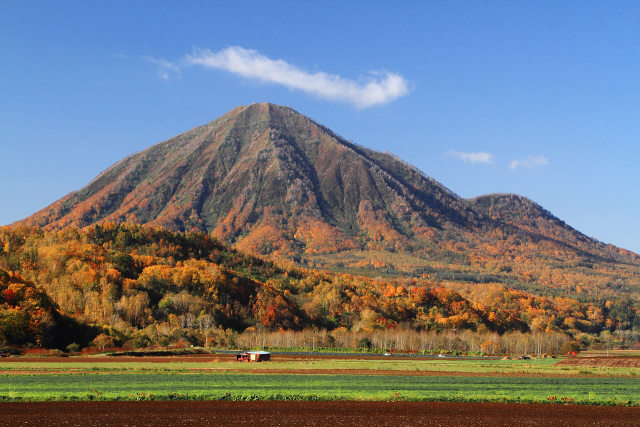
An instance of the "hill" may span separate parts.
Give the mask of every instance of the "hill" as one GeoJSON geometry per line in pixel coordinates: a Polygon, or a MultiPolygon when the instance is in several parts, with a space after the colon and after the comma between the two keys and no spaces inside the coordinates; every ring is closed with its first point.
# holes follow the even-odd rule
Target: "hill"
{"type": "Polygon", "coordinates": [[[635,309],[620,297],[594,302],[585,302],[566,297],[538,296],[495,284],[467,289],[460,283],[443,284],[418,278],[386,280],[297,268],[268,261],[230,249],[204,233],[180,233],[137,225],[108,223],[89,227],[82,231],[70,228],[59,231],[46,231],[36,227],[1,227],[0,235],[0,344],[65,348],[71,343],[81,347],[91,343],[98,347],[124,344],[128,347],[145,347],[151,345],[201,345],[209,336],[216,345],[232,346],[238,333],[243,331],[320,330],[357,332],[368,338],[392,331],[475,331],[477,335],[465,336],[465,340],[482,343],[496,334],[524,332],[557,332],[596,341],[598,334],[614,331],[624,333],[640,326],[640,317],[635,309]]]}

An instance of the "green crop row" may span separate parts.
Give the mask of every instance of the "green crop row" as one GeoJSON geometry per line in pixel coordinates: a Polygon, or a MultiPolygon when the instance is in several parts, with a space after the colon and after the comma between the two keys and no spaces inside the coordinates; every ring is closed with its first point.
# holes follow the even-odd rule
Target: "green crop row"
{"type": "Polygon", "coordinates": [[[0,375],[0,400],[8,401],[21,400],[41,401],[52,400],[206,400],[210,399],[243,400],[419,400],[533,402],[640,405],[640,380],[633,378],[581,378],[499,377],[399,376],[377,375],[306,375],[272,374],[265,375],[238,373],[230,374],[193,374],[126,373],[115,375],[95,374],[73,375],[0,375]]]}

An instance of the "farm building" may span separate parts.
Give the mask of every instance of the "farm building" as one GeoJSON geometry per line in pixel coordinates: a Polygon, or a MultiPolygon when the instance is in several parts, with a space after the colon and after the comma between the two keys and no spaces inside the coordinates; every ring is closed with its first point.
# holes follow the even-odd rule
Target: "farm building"
{"type": "Polygon", "coordinates": [[[236,355],[236,360],[240,362],[255,362],[270,361],[270,353],[263,351],[252,351],[250,352],[246,352],[240,353],[236,355]]]}

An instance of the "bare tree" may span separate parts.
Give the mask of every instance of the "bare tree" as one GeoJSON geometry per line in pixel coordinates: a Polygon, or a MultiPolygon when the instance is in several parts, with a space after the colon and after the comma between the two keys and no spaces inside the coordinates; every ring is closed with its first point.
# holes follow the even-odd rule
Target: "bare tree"
{"type": "Polygon", "coordinates": [[[205,335],[204,346],[206,347],[208,343],[208,336],[210,331],[215,325],[215,321],[214,317],[207,313],[200,315],[196,320],[197,324],[199,328],[205,335]]]}

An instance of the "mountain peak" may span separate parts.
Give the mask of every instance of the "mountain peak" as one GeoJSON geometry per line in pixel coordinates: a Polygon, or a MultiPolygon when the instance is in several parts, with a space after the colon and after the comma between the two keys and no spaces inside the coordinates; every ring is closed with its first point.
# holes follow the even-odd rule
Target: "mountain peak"
{"type": "Polygon", "coordinates": [[[234,108],[222,116],[221,118],[227,117],[231,117],[243,114],[255,116],[268,116],[272,114],[301,114],[289,107],[266,102],[260,102],[239,106],[234,108]]]}
{"type": "Polygon", "coordinates": [[[502,219],[515,216],[520,217],[526,216],[543,217],[547,219],[560,221],[554,215],[532,200],[526,197],[520,195],[509,193],[494,193],[480,196],[470,199],[472,204],[486,213],[494,217],[498,216],[502,219]]]}

